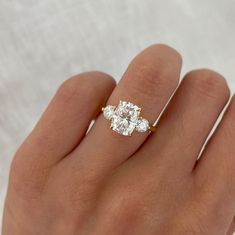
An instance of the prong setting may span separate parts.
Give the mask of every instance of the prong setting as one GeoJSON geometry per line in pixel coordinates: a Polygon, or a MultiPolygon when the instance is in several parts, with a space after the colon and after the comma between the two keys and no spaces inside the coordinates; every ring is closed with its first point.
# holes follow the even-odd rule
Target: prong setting
{"type": "Polygon", "coordinates": [[[122,135],[127,136],[131,136],[134,130],[138,131],[139,132],[146,132],[150,130],[150,127],[149,122],[147,119],[140,117],[141,108],[131,102],[125,101],[120,100],[118,106],[108,105],[106,107],[102,108],[103,114],[105,118],[111,121],[111,123],[110,128],[116,132],[122,135]]]}

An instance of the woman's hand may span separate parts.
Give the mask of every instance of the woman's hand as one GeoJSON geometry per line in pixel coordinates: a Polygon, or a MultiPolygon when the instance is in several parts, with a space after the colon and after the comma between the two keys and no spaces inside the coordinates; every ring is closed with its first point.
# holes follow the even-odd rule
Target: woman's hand
{"type": "Polygon", "coordinates": [[[198,157],[206,140],[216,121],[229,99],[229,90],[223,77],[215,72],[204,69],[191,71],[186,75],[157,124],[157,131],[151,134],[135,132],[129,138],[109,129],[110,122],[99,112],[104,104],[117,105],[122,100],[130,101],[142,108],[141,115],[153,123],[160,115],[178,85],[181,67],[181,56],[174,50],[164,45],[155,45],[146,49],[132,61],[119,84],[115,86],[114,80],[106,74],[99,72],[88,72],[69,79],[60,88],[35,128],[17,152],[12,164],[8,192],[5,205],[3,228],[3,235],[191,235],[195,234],[206,235],[221,235],[232,234],[233,219],[235,212],[235,99],[232,100],[219,126],[205,147],[199,161],[198,157]],[[90,123],[96,117],[95,123],[87,135],[86,133],[90,123]]]}

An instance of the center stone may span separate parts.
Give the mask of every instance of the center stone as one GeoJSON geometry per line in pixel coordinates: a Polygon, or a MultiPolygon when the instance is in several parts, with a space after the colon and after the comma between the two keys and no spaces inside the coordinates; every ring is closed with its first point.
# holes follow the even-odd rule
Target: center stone
{"type": "Polygon", "coordinates": [[[131,103],[132,102],[121,101],[120,102],[115,111],[115,113],[113,116],[111,126],[112,130],[113,130],[123,135],[129,136],[133,132],[135,128],[139,117],[140,111],[141,109],[137,106],[131,103]]]}

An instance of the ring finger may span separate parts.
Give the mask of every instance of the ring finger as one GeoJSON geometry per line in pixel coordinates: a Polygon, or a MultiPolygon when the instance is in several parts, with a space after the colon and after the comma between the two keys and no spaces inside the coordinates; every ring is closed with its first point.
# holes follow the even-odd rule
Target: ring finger
{"type": "MultiPolygon", "coordinates": [[[[108,104],[113,105],[117,105],[120,100],[130,101],[140,107],[142,107],[141,116],[145,117],[152,123],[155,121],[163,109],[178,84],[181,67],[181,56],[173,49],[163,45],[155,45],[146,49],[141,53],[132,61],[120,82],[108,100],[108,104]]],[[[75,166],[81,164],[86,167],[90,167],[96,171],[100,171],[103,174],[119,165],[135,152],[142,144],[148,135],[143,133],[139,133],[135,132],[131,138],[119,134],[109,129],[110,123],[101,114],[89,133],[78,147],[68,159],[74,167],[75,166]]]]}

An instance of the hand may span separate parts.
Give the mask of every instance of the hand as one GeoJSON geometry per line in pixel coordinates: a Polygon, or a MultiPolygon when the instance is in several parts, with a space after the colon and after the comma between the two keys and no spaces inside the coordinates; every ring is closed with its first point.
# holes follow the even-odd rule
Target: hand
{"type": "Polygon", "coordinates": [[[186,75],[157,124],[157,131],[151,134],[135,132],[129,137],[121,135],[109,128],[110,122],[99,112],[105,103],[117,105],[120,100],[130,101],[142,108],[141,115],[153,123],[161,113],[178,84],[181,67],[181,57],[175,50],[163,45],[155,45],[146,49],[132,61],[117,87],[112,77],[100,72],[90,72],[81,74],[70,79],[61,86],[37,125],[18,151],[12,163],[8,191],[5,206],[3,228],[3,235],[167,235],[188,235],[192,234],[209,235],[219,235],[232,234],[233,219],[235,212],[235,99],[232,100],[219,126],[198,159],[199,154],[213,126],[229,99],[229,89],[223,77],[215,72],[204,69],[192,71],[186,75]],[[96,117],[95,123],[86,136],[90,122],[96,117]]]}

